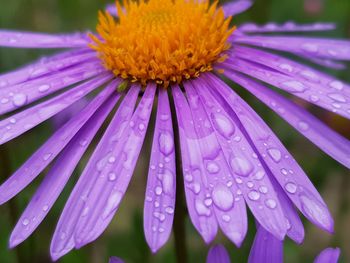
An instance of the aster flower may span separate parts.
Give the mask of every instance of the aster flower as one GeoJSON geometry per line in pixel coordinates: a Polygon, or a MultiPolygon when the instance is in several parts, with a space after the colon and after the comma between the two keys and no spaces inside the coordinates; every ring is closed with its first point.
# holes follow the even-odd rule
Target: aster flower
{"type": "MultiPolygon", "coordinates": [[[[283,241],[279,240],[268,232],[262,227],[258,226],[257,233],[255,237],[253,246],[252,246],[248,261],[250,263],[283,263],[283,241]]],[[[340,248],[327,248],[320,253],[315,259],[314,263],[337,263],[340,255],[340,248]]]]}
{"type": "Polygon", "coordinates": [[[326,153],[345,166],[350,168],[350,143],[304,109],[264,85],[270,85],[344,117],[350,118],[350,86],[310,67],[275,54],[274,51],[290,53],[327,67],[342,68],[341,60],[350,60],[350,41],[292,36],[272,36],[267,33],[332,30],[333,24],[296,25],[292,23],[261,26],[246,24],[238,28],[230,26],[231,17],[250,7],[251,1],[244,0],[231,2],[222,6],[208,1],[163,0],[137,1],[125,1],[123,6],[116,4],[115,20],[111,14],[100,12],[97,33],[55,35],[0,30],[0,46],[21,48],[66,48],[70,50],[40,60],[32,64],[0,76],[0,114],[4,115],[0,123],[0,144],[4,144],[54,116],[85,97],[96,94],[86,106],[61,127],[9,178],[0,187],[0,204],[5,203],[24,189],[52,162],[51,167],[11,234],[10,246],[14,247],[31,235],[45,217],[57,199],[78,163],[102,125],[113,116],[73,190],[62,212],[51,243],[51,255],[54,260],[97,239],[105,230],[115,214],[131,180],[148,128],[153,105],[157,105],[157,110],[144,207],[144,232],[151,250],[155,252],[165,244],[171,232],[175,206],[176,175],[181,174],[175,162],[175,152],[180,153],[187,205],[192,224],[208,244],[214,239],[219,228],[239,247],[243,241],[247,231],[247,205],[261,229],[280,241],[287,236],[299,243],[305,238],[303,226],[295,208],[314,224],[329,232],[333,232],[333,221],[325,203],[302,169],[268,126],[221,78],[225,76],[245,88],[326,153]]]}

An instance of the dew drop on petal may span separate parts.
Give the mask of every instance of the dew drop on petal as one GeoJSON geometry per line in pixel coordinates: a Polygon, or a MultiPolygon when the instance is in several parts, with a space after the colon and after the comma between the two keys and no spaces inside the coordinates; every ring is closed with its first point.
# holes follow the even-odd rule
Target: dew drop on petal
{"type": "Polygon", "coordinates": [[[207,171],[212,174],[218,173],[220,171],[220,167],[217,163],[213,161],[209,161],[206,166],[207,171]]]}
{"type": "Polygon", "coordinates": [[[345,103],[346,101],[345,97],[341,94],[337,93],[332,93],[327,95],[329,96],[329,97],[334,100],[338,102],[340,102],[345,103]]]}
{"type": "Polygon", "coordinates": [[[268,153],[271,158],[276,162],[279,162],[281,159],[282,155],[280,151],[281,150],[279,150],[275,148],[270,148],[269,150],[268,148],[268,153]]]}
{"type": "Polygon", "coordinates": [[[159,150],[166,156],[170,155],[173,152],[174,148],[174,142],[173,137],[170,133],[166,132],[162,132],[159,136],[158,140],[159,146],[159,150]]]}
{"type": "Polygon", "coordinates": [[[295,93],[303,92],[307,89],[306,88],[301,82],[293,80],[289,81],[283,82],[281,84],[288,90],[295,93]]]}
{"type": "Polygon", "coordinates": [[[287,192],[292,194],[296,193],[297,189],[297,187],[295,183],[291,182],[290,182],[286,184],[285,187],[285,188],[287,192]]]}
{"type": "Polygon", "coordinates": [[[344,84],[342,82],[338,81],[333,81],[329,83],[329,85],[330,87],[338,90],[342,90],[344,86],[344,84]]]}
{"type": "Polygon", "coordinates": [[[232,159],[231,157],[231,162],[230,162],[232,170],[238,175],[246,177],[252,172],[253,168],[252,164],[246,159],[245,158],[237,157],[233,157],[232,159]]]}
{"type": "Polygon", "coordinates": [[[13,97],[13,102],[14,106],[19,107],[24,106],[26,104],[27,100],[27,96],[25,94],[21,93],[17,94],[16,93],[13,97]]]}
{"type": "Polygon", "coordinates": [[[260,193],[254,190],[250,191],[248,194],[248,198],[251,200],[256,201],[260,199],[260,193]]]}
{"type": "Polygon", "coordinates": [[[211,116],[215,129],[223,136],[227,139],[231,138],[235,132],[235,127],[231,120],[226,117],[225,115],[218,113],[216,114],[212,114],[211,116]]]}
{"type": "Polygon", "coordinates": [[[277,207],[277,204],[275,200],[271,199],[267,199],[265,202],[265,205],[269,208],[273,209],[277,207]]]}
{"type": "Polygon", "coordinates": [[[222,184],[219,184],[215,186],[212,193],[212,198],[215,205],[222,210],[225,211],[229,210],[233,205],[234,203],[234,197],[232,193],[227,186],[222,184]]]}

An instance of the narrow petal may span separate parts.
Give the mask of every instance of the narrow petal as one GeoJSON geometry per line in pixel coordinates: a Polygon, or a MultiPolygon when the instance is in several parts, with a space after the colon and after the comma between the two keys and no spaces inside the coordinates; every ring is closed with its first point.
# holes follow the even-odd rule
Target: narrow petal
{"type": "Polygon", "coordinates": [[[0,30],[0,46],[10,47],[17,48],[69,48],[86,47],[89,42],[87,34],[83,33],[70,34],[64,35],[57,35],[40,33],[36,33],[15,31],[0,30]]]}
{"type": "Polygon", "coordinates": [[[300,37],[276,36],[247,36],[241,35],[234,38],[234,43],[246,44],[266,48],[298,54],[299,53],[309,55],[314,57],[327,58],[339,60],[350,60],[350,41],[344,40],[339,40],[329,39],[300,37]],[[288,45],[284,44],[288,42],[288,45]]]}
{"type": "Polygon", "coordinates": [[[58,73],[67,68],[81,63],[93,58],[96,58],[96,53],[91,50],[91,52],[87,52],[86,49],[80,49],[79,53],[68,54],[62,52],[61,58],[57,58],[57,54],[51,57],[43,58],[37,61],[19,69],[11,72],[0,75],[0,86],[2,89],[6,87],[11,86],[25,82],[29,80],[36,79],[47,74],[58,73]]]}
{"type": "Polygon", "coordinates": [[[261,33],[294,32],[302,32],[317,31],[321,31],[334,30],[337,26],[333,23],[324,23],[304,24],[300,25],[296,24],[293,22],[285,22],[287,23],[281,25],[274,23],[270,23],[263,25],[259,25],[251,23],[245,24],[239,26],[239,30],[245,33],[261,33]]]}
{"type": "MultiPolygon", "coordinates": [[[[50,137],[50,139],[33,154],[15,173],[0,186],[0,204],[3,204],[16,195],[38,176],[61,151],[69,142],[79,130],[88,120],[98,108],[113,91],[116,85],[111,85],[101,93],[99,96],[82,111],[78,114],[65,125],[50,137]]],[[[63,101],[68,104],[72,103],[76,100],[80,98],[89,91],[93,90],[98,85],[103,84],[107,79],[104,77],[93,81],[81,88],[81,91],[75,90],[69,94],[64,94],[69,98],[63,98],[63,101]]],[[[54,105],[53,106],[49,106],[48,110],[43,107],[38,111],[43,110],[43,113],[39,114],[38,119],[43,120],[47,117],[43,114],[51,114],[50,107],[52,107],[55,111],[58,107],[54,105]]],[[[19,121],[15,123],[22,126],[21,122],[19,121]]],[[[30,112],[28,118],[33,115],[30,112]]]]}
{"type": "Polygon", "coordinates": [[[224,11],[225,17],[234,16],[241,13],[245,12],[247,10],[253,5],[254,1],[255,0],[235,0],[224,4],[222,7],[224,11]]]}
{"type": "Polygon", "coordinates": [[[106,71],[101,65],[100,61],[94,60],[96,61],[83,63],[65,70],[47,76],[43,76],[39,78],[15,85],[6,87],[0,90],[0,99],[2,103],[2,107],[0,109],[0,114],[4,114],[16,110],[25,106],[39,99],[49,95],[64,88],[88,79],[106,71]]]}
{"type": "Polygon", "coordinates": [[[294,103],[268,88],[256,82],[237,73],[227,71],[224,74],[237,83],[241,85],[249,91],[268,106],[297,130],[326,153],[350,169],[350,141],[340,135],[331,129],[307,111],[294,103]]]}
{"type": "Polygon", "coordinates": [[[206,176],[205,176],[203,164],[203,156],[199,144],[200,139],[195,132],[192,115],[188,104],[184,95],[181,91],[179,87],[175,86],[172,90],[176,112],[179,131],[181,152],[183,173],[187,206],[191,221],[206,243],[210,243],[215,237],[218,229],[218,224],[213,210],[212,201],[206,197],[211,195],[206,176]]]}
{"type": "Polygon", "coordinates": [[[324,250],[317,256],[317,257],[314,262],[315,263],[337,263],[341,252],[339,248],[328,248],[324,250]]]}
{"type": "MultiPolygon", "coordinates": [[[[193,81],[184,84],[190,107],[192,113],[195,130],[198,137],[198,142],[202,155],[202,165],[203,167],[202,174],[206,176],[206,180],[212,196],[208,196],[204,203],[207,206],[213,206],[217,221],[224,234],[239,247],[242,243],[245,237],[247,229],[247,219],[245,202],[237,185],[232,174],[226,158],[221,148],[221,145],[218,140],[216,132],[213,127],[215,123],[209,117],[204,107],[204,103],[197,94],[196,88],[201,89],[202,87],[197,82],[193,81]]],[[[212,105],[212,109],[216,106],[212,105]]]]}
{"type": "Polygon", "coordinates": [[[224,246],[219,244],[220,245],[216,245],[210,248],[206,261],[206,263],[231,263],[229,255],[224,246]]]}
{"type": "Polygon", "coordinates": [[[312,222],[326,231],[333,232],[333,220],[327,207],[323,200],[317,191],[301,168],[276,136],[260,117],[230,88],[227,85],[212,74],[208,74],[202,77],[208,78],[213,83],[212,88],[221,94],[222,102],[225,106],[230,108],[234,111],[247,132],[256,149],[263,158],[265,163],[273,174],[288,196],[298,209],[312,222]]]}
{"type": "MultiPolygon", "coordinates": [[[[136,102],[140,90],[138,86],[132,86],[120,106],[99,143],[73,190],[62,212],[51,243],[51,257],[55,260],[67,253],[74,248],[75,244],[74,237],[75,227],[80,215],[84,209],[86,214],[89,209],[94,209],[94,207],[88,208],[84,208],[86,197],[86,191],[94,185],[100,174],[100,170],[110,161],[117,161],[110,154],[116,147],[117,143],[121,138],[122,133],[130,121],[136,102]]],[[[116,174],[111,172],[108,176],[112,183],[116,178],[116,174]]]]}
{"type": "MultiPolygon", "coordinates": [[[[350,119],[350,95],[348,89],[339,90],[335,89],[331,89],[329,85],[325,86],[317,83],[305,80],[295,76],[290,76],[272,69],[260,65],[252,62],[236,58],[228,63],[228,68],[241,72],[252,77],[256,78],[305,100],[308,101],[325,109],[331,111],[344,117],[350,119]]],[[[335,82],[338,89],[338,85],[342,86],[341,82],[335,82]]],[[[255,60],[259,60],[256,56],[255,60]]]]}
{"type": "Polygon", "coordinates": [[[5,143],[15,138],[50,118],[59,112],[63,110],[89,93],[105,83],[112,78],[110,74],[103,74],[101,77],[97,77],[78,86],[62,94],[44,102],[13,115],[5,119],[0,121],[0,145],[5,143]]]}
{"type": "Polygon", "coordinates": [[[163,89],[159,89],[158,102],[158,107],[150,162],[144,207],[144,229],[147,242],[151,249],[154,253],[166,243],[169,238],[172,228],[175,205],[176,183],[176,175],[175,154],[174,137],[171,114],[167,91],[163,89]]]}
{"type": "Polygon", "coordinates": [[[93,241],[99,237],[107,227],[111,220],[112,220],[127,189],[135,168],[144,140],[153,106],[154,98],[156,89],[155,85],[151,84],[146,87],[145,92],[130,121],[123,132],[115,148],[109,154],[100,156],[102,159],[109,155],[108,163],[99,169],[100,177],[97,178],[94,185],[90,188],[85,189],[86,196],[84,209],[89,209],[87,213],[81,213],[77,224],[74,237],[77,249],[93,241]],[[115,177],[110,178],[112,172],[117,176],[115,177]]]}
{"type": "Polygon", "coordinates": [[[251,263],[283,263],[283,242],[277,239],[263,228],[259,225],[257,232],[249,257],[248,262],[251,263]]]}
{"type": "Polygon", "coordinates": [[[327,68],[338,70],[343,70],[347,68],[346,64],[338,61],[336,61],[329,59],[313,57],[305,54],[299,53],[297,55],[315,64],[320,65],[327,68]]]}
{"type": "MultiPolygon", "coordinates": [[[[117,92],[112,95],[109,93],[105,93],[104,99],[111,97],[106,102],[98,98],[94,100],[103,102],[103,104],[99,103],[101,107],[79,131],[68,145],[63,151],[49,172],[45,177],[43,181],[23,213],[11,235],[10,242],[10,247],[16,246],[30,236],[40,224],[46,216],[52,207],[69,179],[75,168],[97,132],[110,112],[117,102],[120,96],[117,92]]],[[[91,104],[96,108],[100,106],[92,102],[91,104]]]]}
{"type": "Polygon", "coordinates": [[[197,91],[201,96],[202,101],[206,103],[213,123],[226,160],[230,164],[234,182],[238,187],[236,200],[244,198],[253,214],[260,223],[264,227],[278,238],[283,239],[287,230],[287,223],[280,203],[273,186],[255,151],[251,146],[244,132],[238,119],[233,115],[226,112],[220,101],[213,97],[209,90],[212,87],[207,87],[206,83],[202,80],[202,84],[196,84],[197,91]]]}
{"type": "Polygon", "coordinates": [[[121,259],[116,257],[111,257],[109,261],[109,263],[123,263],[125,262],[121,259]]]}

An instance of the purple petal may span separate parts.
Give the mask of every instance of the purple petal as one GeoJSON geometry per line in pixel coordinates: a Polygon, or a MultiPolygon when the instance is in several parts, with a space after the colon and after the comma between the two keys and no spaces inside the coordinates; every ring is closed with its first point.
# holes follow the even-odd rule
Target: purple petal
{"type": "Polygon", "coordinates": [[[239,120],[233,114],[229,115],[225,110],[220,101],[214,99],[207,86],[204,82],[201,85],[199,79],[195,89],[200,94],[202,102],[206,104],[208,114],[210,111],[211,120],[216,130],[216,135],[219,141],[227,161],[231,166],[231,172],[234,178],[234,183],[238,186],[237,195],[237,200],[244,198],[255,217],[261,224],[278,238],[283,239],[287,230],[287,223],[278,198],[268,176],[265,176],[265,169],[261,165],[260,161],[242,129],[239,120]]]}
{"type": "Polygon", "coordinates": [[[109,263],[123,263],[125,262],[121,259],[116,257],[111,257],[109,261],[109,263]]]}
{"type": "Polygon", "coordinates": [[[317,257],[314,262],[315,263],[337,263],[341,252],[339,248],[328,248],[324,250],[317,256],[317,257]]]}
{"type": "Polygon", "coordinates": [[[300,53],[308,55],[315,57],[335,59],[342,60],[350,60],[350,41],[342,40],[327,39],[317,38],[295,37],[281,36],[249,36],[239,35],[233,39],[234,43],[246,44],[255,46],[277,50],[282,51],[299,54],[300,53]],[[284,44],[288,42],[288,45],[284,44]]]}
{"type": "MultiPolygon", "coordinates": [[[[346,118],[350,119],[350,89],[343,89],[344,85],[338,81],[328,83],[328,85],[321,85],[317,82],[313,82],[306,79],[299,75],[290,75],[265,67],[254,62],[247,61],[236,57],[236,59],[225,62],[228,68],[232,69],[263,81],[301,98],[314,104],[345,117],[346,118]],[[332,89],[330,85],[337,87],[332,89]]],[[[255,61],[262,59],[254,56],[255,61]]],[[[282,65],[287,67],[288,64],[282,64],[282,65]]],[[[314,73],[309,71],[310,74],[314,73]]],[[[317,77],[317,75],[312,75],[317,77]]]]}
{"type": "MultiPolygon", "coordinates": [[[[216,124],[220,123],[221,119],[218,121],[209,118],[210,114],[204,109],[204,103],[210,101],[202,101],[198,95],[196,90],[203,88],[195,81],[184,84],[190,107],[192,113],[195,130],[198,137],[198,143],[203,157],[202,164],[202,174],[206,176],[206,180],[212,196],[208,196],[204,203],[207,207],[210,200],[209,205],[213,204],[214,212],[220,227],[225,235],[235,243],[239,247],[244,240],[247,230],[247,219],[245,202],[231,172],[226,157],[221,148],[221,145],[218,140],[216,132],[213,127],[216,124]]],[[[216,106],[212,105],[211,110],[216,106]]]]}
{"type": "Polygon", "coordinates": [[[203,160],[203,156],[199,144],[200,139],[195,132],[192,115],[185,97],[178,86],[172,88],[172,90],[175,106],[179,131],[183,174],[185,182],[184,181],[187,206],[190,218],[194,226],[204,239],[206,243],[210,243],[215,237],[217,232],[218,226],[211,200],[207,197],[211,195],[206,177],[204,173],[203,160]]]}
{"type": "Polygon", "coordinates": [[[120,96],[117,92],[111,95],[112,88],[107,92],[102,92],[104,96],[102,97],[96,97],[94,101],[88,107],[97,109],[100,105],[101,107],[79,131],[64,150],[46,176],[27,207],[23,213],[11,235],[10,242],[10,247],[13,247],[24,241],[36,229],[46,216],[57,199],[78,163],[94,137],[106,118],[117,102],[120,96]],[[110,98],[106,101],[109,96],[110,98]]]}
{"type": "Polygon", "coordinates": [[[321,228],[331,232],[333,231],[333,220],[324,201],[301,168],[285,148],[276,136],[260,117],[230,88],[223,82],[211,74],[203,76],[213,82],[212,88],[218,92],[222,97],[223,103],[233,109],[241,123],[244,127],[256,149],[263,158],[265,163],[271,171],[290,199],[309,220],[321,228]]]}
{"type": "Polygon", "coordinates": [[[220,245],[216,245],[210,248],[206,261],[206,263],[231,263],[229,255],[224,246],[219,244],[220,245]]]}
{"type": "Polygon", "coordinates": [[[116,212],[123,197],[126,191],[133,174],[144,140],[153,106],[154,98],[156,89],[156,85],[150,84],[146,88],[141,100],[132,117],[122,134],[115,149],[106,155],[101,155],[102,159],[109,155],[108,162],[105,166],[96,168],[100,174],[92,188],[86,189],[86,193],[85,208],[90,208],[88,212],[81,214],[76,227],[75,236],[76,248],[79,248],[98,238],[107,227],[116,212]],[[111,180],[111,173],[116,175],[116,179],[111,180]]]}
{"type": "Polygon", "coordinates": [[[47,74],[58,73],[67,68],[81,63],[93,58],[96,58],[96,53],[92,51],[86,51],[86,49],[79,49],[79,52],[71,53],[73,52],[62,52],[60,56],[57,54],[51,57],[43,58],[31,64],[17,70],[1,75],[0,76],[0,87],[3,88],[11,86],[25,82],[29,80],[36,79],[47,74]]]}
{"type": "Polygon", "coordinates": [[[88,39],[87,34],[83,33],[70,34],[62,35],[57,35],[40,33],[36,33],[15,31],[0,30],[0,46],[19,48],[69,48],[86,47],[89,43],[88,39]]]}
{"type": "MultiPolygon", "coordinates": [[[[108,11],[112,16],[119,17],[120,13],[119,15],[118,10],[115,3],[113,4],[111,4],[107,5],[106,9],[107,13],[108,11]]],[[[122,10],[125,11],[125,9],[126,8],[122,7],[122,10]]]]}
{"type": "Polygon", "coordinates": [[[224,11],[225,17],[233,16],[241,13],[247,10],[253,5],[254,1],[252,0],[235,0],[224,4],[222,7],[224,11]]]}
{"type": "MultiPolygon", "coordinates": [[[[61,151],[98,108],[107,97],[108,95],[112,93],[115,86],[110,85],[104,92],[101,92],[97,99],[84,110],[60,129],[42,146],[8,179],[0,186],[0,204],[3,204],[13,197],[23,189],[43,171],[43,170],[61,151]]],[[[38,111],[38,120],[42,121],[45,120],[46,116],[52,113],[61,107],[62,105],[67,106],[87,93],[92,90],[98,85],[102,84],[109,79],[105,77],[101,77],[90,82],[81,87],[63,94],[64,96],[61,101],[47,104],[47,107],[42,107],[38,111]]],[[[29,109],[28,118],[33,117],[33,113],[29,109]]],[[[16,125],[23,126],[24,124],[17,120],[16,125]]],[[[26,119],[22,120],[27,123],[26,119]]]]}
{"type": "Polygon", "coordinates": [[[12,86],[6,87],[0,90],[0,99],[2,103],[2,107],[0,109],[0,115],[23,107],[37,100],[64,88],[95,76],[106,71],[101,65],[100,61],[95,60],[94,62],[90,62],[82,63],[82,65],[74,66],[70,68],[51,75],[45,76],[12,86]]]}
{"type": "MultiPolygon", "coordinates": [[[[100,173],[96,168],[101,169],[109,160],[110,156],[107,156],[107,158],[101,159],[101,155],[106,155],[115,149],[116,143],[121,137],[123,131],[129,122],[133,112],[140,89],[138,86],[132,86],[131,88],[122,102],[118,110],[99,143],[73,190],[67,202],[61,215],[51,243],[51,255],[53,259],[57,259],[70,251],[75,246],[74,237],[75,227],[79,218],[81,211],[83,211],[86,198],[85,190],[93,186],[100,173]]],[[[113,181],[114,179],[114,173],[110,173],[109,178],[113,181]]],[[[84,213],[88,212],[87,208],[84,213]]]]}
{"type": "Polygon", "coordinates": [[[166,243],[171,233],[173,221],[175,205],[176,183],[176,176],[174,138],[171,114],[167,91],[164,89],[159,89],[158,106],[151,156],[144,206],[144,229],[147,242],[151,249],[154,253],[166,243]]]}
{"type": "Polygon", "coordinates": [[[268,106],[289,123],[307,138],[321,149],[338,161],[349,168],[350,168],[350,141],[340,135],[331,129],[311,114],[299,106],[275,92],[252,80],[237,73],[226,71],[225,75],[237,83],[241,85],[249,91],[268,106]]]}
{"type": "Polygon", "coordinates": [[[262,227],[258,226],[257,233],[249,256],[248,263],[283,263],[283,242],[277,239],[262,227]]]}
{"type": "Polygon", "coordinates": [[[325,67],[337,70],[343,70],[347,68],[346,64],[336,61],[329,59],[320,58],[309,56],[308,55],[299,53],[297,55],[307,60],[308,61],[310,61],[315,64],[325,67]]]}
{"type": "Polygon", "coordinates": [[[285,24],[281,25],[274,23],[270,23],[263,25],[259,25],[251,23],[239,26],[239,30],[245,33],[264,33],[285,32],[300,32],[319,31],[334,30],[337,26],[333,23],[318,23],[310,24],[298,25],[293,22],[286,22],[285,24]]]}

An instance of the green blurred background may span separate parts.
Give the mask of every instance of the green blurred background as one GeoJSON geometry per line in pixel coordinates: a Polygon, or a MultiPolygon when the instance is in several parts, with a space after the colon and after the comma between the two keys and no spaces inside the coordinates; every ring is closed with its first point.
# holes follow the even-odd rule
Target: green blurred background
{"type": "MultiPolygon", "coordinates": [[[[285,246],[285,262],[312,262],[313,258],[323,249],[329,246],[339,246],[342,250],[341,262],[350,262],[350,182],[349,171],[323,153],[287,125],[273,113],[239,88],[233,86],[266,120],[306,171],[323,196],[330,208],[335,220],[335,235],[328,235],[305,221],[306,237],[303,246],[298,246],[287,240],[285,246]]],[[[108,257],[112,255],[120,256],[128,262],[175,262],[175,255],[173,237],[157,255],[152,255],[145,242],[142,223],[143,200],[148,164],[148,153],[152,139],[148,139],[146,143],[135,174],[128,191],[116,216],[104,235],[91,245],[69,254],[59,261],[65,263],[94,262],[107,262],[108,257]]],[[[102,0],[10,0],[0,0],[0,28],[46,32],[64,32],[92,30],[96,27],[97,9],[102,9],[110,1],[102,0]]],[[[17,262],[50,262],[49,253],[49,243],[62,208],[87,158],[86,156],[73,176],[59,200],[34,235],[13,251],[7,248],[9,236],[16,222],[45,173],[15,198],[8,203],[0,207],[0,262],[8,263],[17,262]]],[[[236,24],[247,22],[265,23],[271,21],[282,23],[291,20],[301,23],[321,22],[336,22],[338,26],[337,30],[320,34],[327,37],[350,38],[350,0],[256,0],[255,6],[246,13],[234,18],[236,24]]],[[[0,182],[4,181],[13,172],[49,137],[53,129],[52,124],[48,122],[5,145],[0,147],[0,182]]],[[[0,72],[4,72],[20,66],[48,53],[48,51],[10,49],[0,48],[0,72]]],[[[205,262],[207,248],[187,218],[186,225],[189,262],[205,262]]],[[[254,236],[255,228],[251,217],[248,235],[241,249],[237,248],[221,235],[217,237],[216,242],[222,242],[228,248],[233,262],[246,262],[254,236]]],[[[350,137],[350,122],[296,100],[345,136],[350,137]]],[[[350,82],[350,70],[328,71],[343,80],[350,82]]]]}

